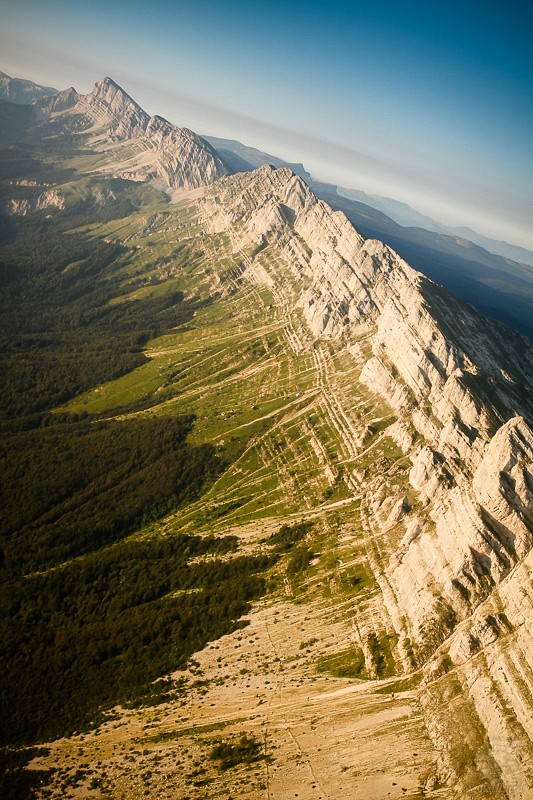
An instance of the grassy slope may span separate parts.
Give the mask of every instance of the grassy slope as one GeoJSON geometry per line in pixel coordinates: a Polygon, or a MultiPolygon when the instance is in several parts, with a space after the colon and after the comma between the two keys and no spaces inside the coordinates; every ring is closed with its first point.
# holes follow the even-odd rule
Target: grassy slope
{"type": "MultiPolygon", "coordinates": [[[[267,538],[283,524],[312,521],[300,548],[280,553],[277,565],[270,568],[269,596],[330,618],[332,630],[353,631],[354,645],[302,633],[297,656],[317,674],[382,679],[402,670],[402,651],[381,603],[376,574],[405,531],[401,523],[380,527],[373,522],[372,493],[377,488],[396,498],[407,492],[407,462],[386,432],[394,419],[384,404],[357,382],[364,358],[354,358],[342,344],[311,343],[298,310],[240,274],[238,254],[232,254],[227,237],[206,233],[192,201],[171,206],[144,188],[123,186],[135,208],[112,211],[114,200],[94,210],[92,223],[76,215],[80,202],[93,203],[98,180],[85,177],[79,180],[70,171],[66,195],[73,200],[72,225],[89,240],[120,245],[121,254],[105,277],[114,283],[103,308],[111,311],[133,309],[133,316],[177,293],[194,304],[191,313],[177,328],[166,315],[162,331],[144,343],[145,362],[116,378],[96,384],[53,409],[52,421],[79,414],[120,421],[194,414],[197,418],[188,440],[191,445],[213,445],[225,460],[228,468],[207,486],[200,498],[144,525],[128,537],[128,542],[158,541],[169,535],[238,534],[238,554],[252,556],[276,550],[267,538]]],[[[272,246],[262,251],[259,260],[285,280],[289,274],[281,253],[272,246]]],[[[97,156],[73,154],[68,166],[75,169],[96,167],[97,156]]],[[[176,701],[182,691],[173,688],[162,699],[176,701]]],[[[368,347],[364,337],[359,344],[363,354],[368,347]]],[[[203,791],[187,787],[196,799],[203,791]]],[[[103,332],[113,344],[112,329],[103,332]]],[[[147,704],[157,700],[148,692],[147,704]]],[[[54,792],[67,790],[55,784],[54,792]]]]}

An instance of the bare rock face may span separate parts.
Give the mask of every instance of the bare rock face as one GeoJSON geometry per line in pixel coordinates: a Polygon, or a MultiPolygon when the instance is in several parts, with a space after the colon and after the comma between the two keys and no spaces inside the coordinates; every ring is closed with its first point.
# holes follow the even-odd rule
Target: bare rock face
{"type": "Polygon", "coordinates": [[[112,79],[106,77],[96,83],[94,88],[90,94],[77,96],[74,108],[75,112],[83,114],[88,126],[109,127],[109,134],[112,139],[119,140],[125,140],[138,137],[144,133],[150,118],[112,79]]]}
{"type": "Polygon", "coordinates": [[[524,558],[533,546],[533,444],[532,431],[522,418],[518,417],[511,420],[499,429],[486,448],[482,459],[474,474],[473,483],[474,496],[486,516],[486,523],[493,526],[495,535],[505,542],[505,547],[519,558],[524,558]]]}
{"type": "Polygon", "coordinates": [[[71,87],[58,93],[44,104],[45,110],[49,113],[57,113],[72,108],[76,103],[79,96],[74,88],[71,87]]]}
{"type": "MultiPolygon", "coordinates": [[[[413,463],[408,478],[419,499],[420,514],[405,523],[405,533],[388,563],[377,576],[390,619],[407,635],[412,657],[427,668],[431,681],[442,673],[442,648],[446,645],[458,670],[455,674],[466,719],[477,719],[493,752],[484,762],[480,755],[472,773],[500,797],[523,798],[533,783],[531,731],[533,674],[532,602],[533,488],[533,347],[528,339],[487,319],[408,266],[389,246],[361,237],[341,212],[332,212],[292,171],[265,166],[254,172],[218,180],[199,203],[205,222],[214,231],[229,231],[235,251],[243,253],[243,267],[268,286],[280,286],[284,301],[301,308],[313,337],[345,341],[348,352],[361,353],[357,340],[362,330],[372,349],[358,380],[382,397],[398,416],[389,434],[413,463]],[[269,274],[254,267],[255,254],[272,241],[283,251],[291,280],[270,261],[269,274]]],[[[459,792],[468,790],[461,774],[454,771],[450,745],[458,736],[447,720],[447,694],[429,687],[424,697],[431,711],[430,730],[443,756],[440,772],[459,792]]],[[[406,506],[402,497],[391,509],[387,503],[374,516],[385,529],[401,521],[406,506]]]]}
{"type": "Polygon", "coordinates": [[[61,193],[54,189],[48,189],[34,199],[12,199],[6,202],[5,206],[5,210],[9,215],[20,216],[25,216],[30,213],[50,208],[55,208],[63,211],[65,204],[65,199],[61,193]]]}
{"type": "Polygon", "coordinates": [[[193,189],[210,183],[230,171],[218,154],[207,142],[193,132],[175,126],[158,116],[151,117],[111,79],[107,77],[97,82],[92,92],[86,95],[77,94],[72,87],[58,94],[44,107],[44,113],[51,119],[62,122],[70,132],[91,134],[93,143],[98,149],[110,152],[110,161],[107,171],[121,177],[138,180],[157,175],[167,188],[193,189]],[[127,153],[121,152],[121,145],[132,145],[127,153]]]}

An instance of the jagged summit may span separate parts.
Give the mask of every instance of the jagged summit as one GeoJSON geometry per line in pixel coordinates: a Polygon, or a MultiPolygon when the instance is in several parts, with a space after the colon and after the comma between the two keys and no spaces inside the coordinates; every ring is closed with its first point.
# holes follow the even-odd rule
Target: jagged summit
{"type": "Polygon", "coordinates": [[[113,151],[111,171],[121,176],[136,179],[158,176],[168,188],[196,188],[210,183],[231,171],[211,145],[192,131],[174,125],[160,116],[150,116],[111,78],[107,76],[96,82],[91,92],[85,95],[79,94],[72,88],[62,91],[44,106],[44,111],[50,118],[63,123],[70,132],[91,134],[98,143],[98,148],[113,151]],[[134,140],[138,154],[131,159],[131,153],[125,158],[116,146],[134,140]]]}
{"type": "Polygon", "coordinates": [[[106,75],[104,78],[100,79],[96,82],[94,87],[93,92],[98,91],[102,88],[106,88],[110,86],[121,92],[123,94],[129,97],[119,84],[110,77],[106,75]]]}
{"type": "MultiPolygon", "coordinates": [[[[119,181],[105,180],[94,171],[196,189],[163,208],[159,194],[143,186],[126,187],[139,199],[131,216],[121,203],[102,228],[95,219],[86,248],[102,237],[122,246],[102,280],[116,282],[117,324],[123,325],[123,311],[167,334],[143,345],[150,358],[133,379],[127,374],[90,389],[60,410],[71,413],[107,415],[123,428],[125,406],[129,425],[142,408],[142,420],[196,414],[196,443],[229,454],[223,473],[200,495],[154,526],[148,550],[163,536],[227,534],[264,559],[277,537],[303,534],[279,548],[268,595],[249,610],[247,631],[241,626],[196,653],[190,686],[180,678],[177,694],[165,694],[164,714],[131,707],[111,734],[132,752],[131,768],[109,751],[109,725],[87,738],[56,746],[107,769],[94,779],[136,798],[140,760],[157,752],[161,782],[141,786],[147,796],[163,798],[162,784],[178,762],[207,764],[198,791],[214,779],[218,795],[235,796],[207,756],[216,739],[197,734],[228,726],[228,742],[255,730],[275,753],[275,770],[267,768],[263,785],[250,781],[250,800],[268,796],[333,797],[346,797],[391,796],[525,800],[533,783],[533,581],[533,347],[527,339],[491,321],[412,268],[390,246],[361,234],[342,211],[333,211],[292,168],[266,163],[257,170],[231,174],[223,159],[198,134],[147,113],[108,76],[83,96],[70,87],[44,106],[52,125],[35,130],[65,140],[65,151],[75,162],[78,135],[93,173],[74,182],[77,191],[88,185],[112,206],[119,181]],[[194,303],[184,325],[175,304],[176,288],[194,303]],[[155,299],[172,302],[158,316],[155,299]],[[147,751],[132,750],[134,743],[151,743],[147,751]]],[[[24,174],[18,185],[13,214],[68,209],[66,186],[29,182],[24,174]]],[[[84,259],[70,269],[66,305],[88,284],[84,259]]],[[[172,797],[187,791],[191,773],[184,765],[173,773],[172,797]]],[[[127,627],[118,631],[132,657],[149,650],[144,641],[134,647],[127,627]]],[[[146,595],[124,580],[129,597],[146,595]]],[[[12,351],[19,357],[19,318],[12,351]]],[[[33,702],[27,715],[34,729],[33,702]]],[[[202,606],[191,597],[193,614],[202,606]]]]}
{"type": "Polygon", "coordinates": [[[96,82],[90,94],[95,97],[100,96],[108,97],[119,96],[122,100],[131,102],[136,108],[141,108],[126,91],[115,81],[110,76],[106,76],[96,82]]]}
{"type": "Polygon", "coordinates": [[[103,103],[107,105],[112,113],[117,116],[128,113],[133,113],[138,119],[139,123],[145,127],[150,117],[114,80],[109,77],[105,77],[97,82],[92,91],[86,97],[103,103]]]}
{"type": "MultiPolygon", "coordinates": [[[[514,396],[521,386],[531,385],[533,378],[533,347],[526,337],[486,318],[472,307],[457,300],[444,289],[412,268],[390,247],[377,240],[367,239],[360,234],[342,211],[333,211],[327,203],[319,199],[303,179],[286,166],[279,169],[267,164],[252,172],[223,178],[217,186],[217,194],[225,199],[218,212],[214,210],[214,221],[230,208],[232,219],[240,221],[239,234],[242,246],[256,244],[258,239],[272,237],[284,240],[292,230],[301,235],[311,247],[308,270],[315,283],[313,302],[308,306],[309,321],[316,336],[336,337],[353,325],[372,322],[384,311],[390,296],[390,288],[384,291],[382,287],[389,274],[395,278],[394,293],[399,296],[395,302],[406,307],[406,319],[412,317],[414,332],[418,320],[408,309],[407,296],[401,293],[411,286],[417,287],[417,302],[434,320],[451,354],[462,352],[466,361],[477,364],[480,369],[500,384],[500,396],[514,396]],[[405,276],[406,284],[404,288],[398,283],[400,274],[405,276]],[[502,378],[502,367],[507,375],[502,378]]],[[[518,404],[528,408],[533,422],[533,406],[525,393],[518,404]]],[[[441,352],[434,363],[446,363],[441,352]]],[[[454,355],[451,370],[459,366],[454,355]]]]}

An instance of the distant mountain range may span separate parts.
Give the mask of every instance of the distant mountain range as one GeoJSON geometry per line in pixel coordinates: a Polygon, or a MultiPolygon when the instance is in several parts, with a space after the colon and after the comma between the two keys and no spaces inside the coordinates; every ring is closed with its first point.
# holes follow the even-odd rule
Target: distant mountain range
{"type": "Polygon", "coordinates": [[[407,262],[463,299],[475,305],[488,315],[533,337],[533,253],[471,232],[469,239],[459,233],[470,229],[449,229],[413,210],[406,204],[315,180],[302,163],[291,163],[237,141],[209,136],[201,137],[158,116],[150,117],[119,87],[109,78],[99,81],[89,95],[80,95],[72,88],[60,92],[0,73],[0,140],[4,141],[15,134],[21,136],[36,123],[39,114],[50,114],[53,118],[65,111],[77,116],[71,124],[77,130],[90,129],[93,125],[111,124],[117,161],[113,166],[114,173],[137,180],[157,174],[170,191],[198,187],[209,176],[212,181],[225,174],[253,170],[265,164],[289,168],[306,181],[316,194],[335,209],[342,210],[363,235],[383,241],[395,249],[407,262]],[[137,152],[133,155],[117,145],[137,137],[137,152]],[[509,253],[522,257],[522,263],[511,260],[509,253]]]}
{"type": "Polygon", "coordinates": [[[30,105],[44,98],[48,98],[58,93],[58,90],[52,87],[48,87],[40,86],[29,80],[16,78],[13,78],[0,71],[0,99],[9,101],[16,104],[30,105]]]}
{"type": "MultiPolygon", "coordinates": [[[[335,191],[348,199],[357,201],[382,212],[403,227],[414,227],[421,228],[434,232],[466,239],[493,253],[517,262],[533,266],[533,251],[502,241],[488,237],[468,227],[447,226],[417,211],[405,203],[389,198],[367,193],[361,190],[337,186],[335,191]]],[[[269,163],[276,167],[287,166],[306,181],[315,181],[302,163],[289,162],[234,140],[210,136],[202,137],[213,145],[234,172],[245,171],[269,163]]],[[[17,104],[30,105],[60,92],[56,88],[40,86],[29,80],[13,78],[0,71],[0,100],[4,100],[17,104]]]]}
{"type": "Polygon", "coordinates": [[[349,199],[361,202],[383,212],[396,222],[405,227],[412,226],[447,235],[457,237],[471,241],[490,252],[515,261],[533,266],[533,252],[525,248],[488,237],[468,227],[443,225],[430,217],[422,214],[412,208],[408,204],[389,198],[368,194],[362,191],[337,186],[338,193],[349,199]]]}
{"type": "Polygon", "coordinates": [[[277,157],[241,143],[235,140],[226,139],[204,135],[204,138],[213,145],[235,172],[248,171],[269,164],[275,167],[288,167],[295,173],[307,181],[312,180],[312,176],[304,167],[303,163],[297,163],[287,162],[277,157]]]}

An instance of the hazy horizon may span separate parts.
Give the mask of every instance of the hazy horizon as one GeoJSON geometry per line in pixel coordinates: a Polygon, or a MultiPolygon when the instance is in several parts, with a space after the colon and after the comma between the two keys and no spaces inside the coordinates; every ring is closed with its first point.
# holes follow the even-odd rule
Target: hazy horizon
{"type": "Polygon", "coordinates": [[[194,7],[158,0],[149,8],[137,2],[106,4],[96,0],[89,6],[52,0],[44,8],[33,0],[10,3],[3,13],[1,69],[9,74],[61,89],[74,85],[79,92],[89,92],[96,81],[108,74],[151,114],[157,113],[200,134],[235,139],[284,159],[301,162],[318,179],[401,201],[447,225],[471,227],[488,236],[532,249],[533,167],[531,136],[533,109],[531,97],[532,55],[527,40],[532,11],[517,3],[507,7],[505,16],[497,4],[453,3],[435,10],[417,2],[401,6],[387,2],[373,8],[351,2],[313,3],[251,2],[244,11],[235,3],[198,2],[194,7]]]}

